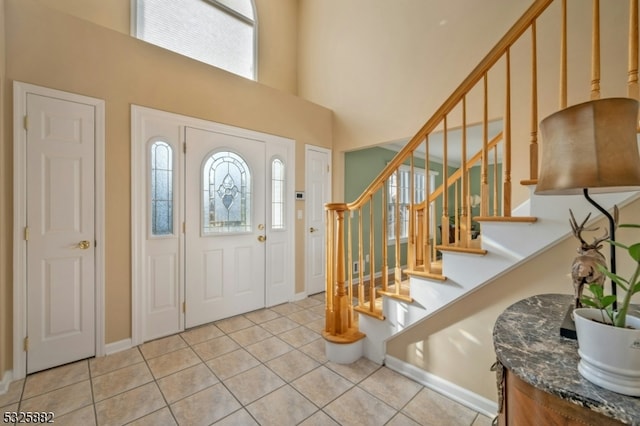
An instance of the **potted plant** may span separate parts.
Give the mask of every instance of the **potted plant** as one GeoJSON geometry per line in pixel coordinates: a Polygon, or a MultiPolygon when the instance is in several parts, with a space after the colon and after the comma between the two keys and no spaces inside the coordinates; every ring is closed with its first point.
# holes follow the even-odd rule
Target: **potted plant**
{"type": "MultiPolygon", "coordinates": [[[[595,384],[618,393],[634,396],[640,396],[640,318],[629,313],[632,295],[640,292],[640,242],[628,246],[621,243],[609,240],[609,243],[624,249],[634,262],[635,268],[630,278],[626,279],[609,271],[606,267],[599,265],[600,271],[613,281],[621,292],[622,300],[614,310],[618,298],[611,294],[606,294],[601,284],[591,284],[587,287],[590,294],[584,295],[581,299],[582,304],[589,307],[574,309],[574,318],[578,340],[580,360],[578,370],[583,377],[595,384]]],[[[624,224],[619,227],[640,228],[639,224],[624,224]]]]}

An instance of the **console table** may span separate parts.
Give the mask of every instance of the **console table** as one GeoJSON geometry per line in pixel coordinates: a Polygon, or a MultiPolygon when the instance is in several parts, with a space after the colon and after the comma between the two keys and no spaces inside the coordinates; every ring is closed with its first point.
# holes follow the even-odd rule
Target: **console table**
{"type": "Polygon", "coordinates": [[[543,294],[522,300],[507,308],[497,319],[493,332],[493,339],[496,354],[500,412],[499,421],[501,425],[599,425],[618,425],[623,424],[640,425],[640,398],[626,396],[601,388],[582,378],[577,369],[579,359],[577,341],[559,336],[559,330],[567,309],[572,303],[573,295],[543,294]]]}

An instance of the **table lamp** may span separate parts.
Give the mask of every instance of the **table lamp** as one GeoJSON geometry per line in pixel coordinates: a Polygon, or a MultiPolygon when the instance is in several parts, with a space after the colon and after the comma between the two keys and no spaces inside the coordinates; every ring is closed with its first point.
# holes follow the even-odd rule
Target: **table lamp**
{"type": "MultiPolygon", "coordinates": [[[[563,109],[542,120],[540,126],[542,137],[542,150],[541,167],[535,194],[542,195],[568,195],[583,194],[588,201],[609,220],[609,239],[615,241],[615,222],[613,216],[593,199],[590,194],[631,191],[640,189],[640,159],[637,137],[638,111],[638,101],[631,98],[606,98],[586,102],[563,109]]],[[[561,329],[561,335],[575,339],[575,330],[568,311],[570,324],[565,320],[561,329]]],[[[610,244],[610,269],[612,273],[616,272],[615,246],[610,244]]],[[[616,284],[612,281],[612,294],[616,296],[616,284]]]]}

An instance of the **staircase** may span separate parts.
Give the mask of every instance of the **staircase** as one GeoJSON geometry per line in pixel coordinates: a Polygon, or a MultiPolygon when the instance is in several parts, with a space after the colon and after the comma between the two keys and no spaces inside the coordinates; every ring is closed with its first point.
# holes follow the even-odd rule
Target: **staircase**
{"type": "MultiPolygon", "coordinates": [[[[581,196],[546,197],[533,195],[538,174],[538,123],[544,116],[568,106],[569,81],[581,80],[582,67],[573,67],[569,73],[567,57],[585,56],[579,46],[569,52],[569,22],[573,22],[568,13],[567,0],[536,0],[525,13],[407,144],[354,202],[327,204],[327,253],[326,322],[324,333],[329,359],[338,362],[351,362],[363,355],[379,364],[385,360],[385,341],[395,334],[416,326],[455,301],[468,296],[474,291],[567,237],[570,231],[567,221],[568,209],[584,210],[585,200],[581,196]],[[544,21],[546,28],[560,28],[557,44],[544,48],[559,50],[558,73],[559,88],[539,85],[538,39],[549,40],[538,34],[538,21],[544,21]],[[519,183],[530,188],[530,197],[513,209],[512,154],[528,153],[528,170],[519,183]],[[514,74],[511,69],[523,69],[512,57],[528,58],[526,102],[522,101],[522,73],[514,74]],[[548,112],[539,106],[550,92],[559,99],[559,107],[548,112]],[[468,136],[471,126],[482,127],[482,141],[477,149],[468,136]],[[489,125],[497,120],[503,124],[499,134],[490,137],[489,125]],[[480,215],[473,215],[471,205],[478,190],[480,215]],[[473,238],[478,222],[480,226],[480,238],[473,238]],[[427,176],[426,169],[436,177],[434,184],[427,176]],[[354,272],[353,263],[364,266],[354,272]],[[511,101],[517,92],[518,102],[511,101]]],[[[590,33],[578,36],[592,42],[587,50],[591,75],[577,103],[601,98],[601,86],[608,87],[607,96],[638,98],[638,0],[628,1],[628,28],[618,25],[600,28],[600,0],[592,0],[590,33]],[[608,50],[601,50],[601,33],[614,32],[628,44],[628,57],[617,58],[616,63],[625,72],[608,74],[612,81],[601,79],[601,58],[608,50]]],[[[607,208],[629,202],[635,194],[620,193],[599,196],[597,201],[607,208]]],[[[604,8],[618,0],[606,0],[604,8]]]]}

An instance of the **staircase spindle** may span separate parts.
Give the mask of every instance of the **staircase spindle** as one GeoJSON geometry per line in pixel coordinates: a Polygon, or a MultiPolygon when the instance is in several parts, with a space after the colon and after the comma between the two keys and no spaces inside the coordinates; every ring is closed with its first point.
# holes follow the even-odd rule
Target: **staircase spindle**
{"type": "Polygon", "coordinates": [[[401,281],[401,263],[400,240],[400,234],[401,230],[400,223],[400,180],[401,176],[399,167],[395,172],[396,177],[395,184],[396,182],[395,191],[395,201],[394,206],[395,212],[394,216],[395,224],[394,222],[395,232],[395,254],[394,285],[399,286],[401,281]]]}
{"type": "Polygon", "coordinates": [[[488,217],[489,199],[488,172],[488,78],[486,72],[483,77],[483,128],[481,178],[481,211],[480,215],[484,217],[488,217]]]}
{"type": "Polygon", "coordinates": [[[511,191],[512,193],[511,184],[511,61],[510,48],[507,48],[506,53],[506,76],[505,99],[504,137],[503,152],[503,174],[504,178],[503,185],[503,195],[502,214],[506,217],[511,217],[511,191]]]}
{"type": "Polygon", "coordinates": [[[628,60],[628,97],[635,99],[640,99],[638,81],[638,45],[639,41],[638,18],[638,0],[629,0],[629,25],[628,60]]]}
{"type": "MultiPolygon", "coordinates": [[[[416,244],[415,237],[415,223],[414,219],[415,209],[415,171],[414,156],[412,152],[410,156],[409,190],[408,198],[409,204],[407,214],[408,219],[407,252],[407,265],[408,269],[413,270],[415,269],[415,257],[416,253],[415,248],[416,244]]],[[[398,287],[396,290],[399,295],[399,289],[398,287]]]]}
{"type": "Polygon", "coordinates": [[[462,119],[461,152],[462,159],[461,164],[461,170],[463,171],[461,175],[462,198],[461,209],[461,223],[460,238],[462,246],[467,247],[471,240],[470,236],[471,228],[471,218],[469,210],[468,211],[470,190],[469,179],[469,174],[465,172],[467,168],[467,112],[466,95],[462,97],[462,119]]]}
{"type": "Polygon", "coordinates": [[[448,140],[447,115],[445,115],[443,119],[444,126],[443,135],[443,181],[443,195],[441,225],[440,223],[441,233],[441,245],[448,245],[450,240],[449,235],[449,213],[448,180],[448,140]]]}
{"type": "Polygon", "coordinates": [[[381,256],[382,282],[381,286],[383,291],[388,291],[388,277],[389,273],[388,266],[388,248],[387,244],[388,240],[388,225],[387,202],[387,191],[385,186],[383,184],[382,189],[382,210],[381,214],[382,218],[382,224],[381,231],[382,235],[381,242],[381,256]]]}
{"type": "Polygon", "coordinates": [[[431,242],[432,235],[431,230],[434,225],[431,222],[431,204],[430,200],[431,188],[431,180],[429,158],[429,138],[427,134],[425,138],[425,187],[424,202],[423,233],[423,244],[425,256],[424,265],[424,271],[430,273],[433,260],[435,260],[435,244],[431,242]]]}
{"type": "Polygon", "coordinates": [[[369,204],[369,228],[370,226],[369,238],[369,294],[370,312],[374,312],[375,308],[376,291],[375,286],[375,232],[372,232],[373,228],[374,220],[374,211],[373,194],[371,194],[369,204]]]}
{"type": "Polygon", "coordinates": [[[363,226],[362,207],[358,209],[358,245],[359,243],[358,252],[358,306],[363,306],[365,303],[364,271],[364,259],[363,226]]]}
{"type": "Polygon", "coordinates": [[[591,94],[590,99],[595,100],[600,98],[600,11],[599,0],[593,0],[592,5],[593,10],[592,13],[592,43],[591,66],[591,94]]]}
{"type": "Polygon", "coordinates": [[[493,153],[493,178],[494,182],[493,189],[493,216],[500,216],[499,205],[499,196],[498,191],[499,183],[498,160],[498,148],[497,146],[492,149],[493,153]]]}
{"type": "Polygon", "coordinates": [[[521,182],[524,184],[536,183],[538,175],[538,143],[537,139],[538,131],[538,99],[537,76],[537,37],[536,22],[534,19],[531,25],[531,39],[532,43],[531,50],[532,73],[531,90],[531,120],[530,124],[531,132],[531,136],[529,148],[529,164],[530,180],[521,182]]]}

